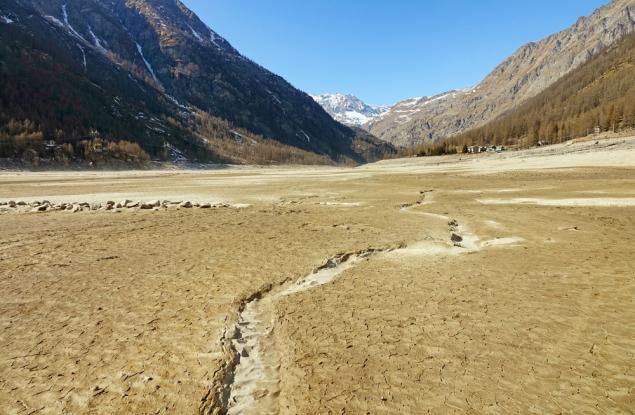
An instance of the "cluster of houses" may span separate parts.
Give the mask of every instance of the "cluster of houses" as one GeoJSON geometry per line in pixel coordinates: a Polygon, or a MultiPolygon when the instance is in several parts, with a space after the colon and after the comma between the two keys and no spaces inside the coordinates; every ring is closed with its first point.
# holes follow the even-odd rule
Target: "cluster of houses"
{"type": "Polygon", "coordinates": [[[506,150],[505,146],[499,145],[497,146],[468,146],[466,151],[470,154],[474,154],[490,152],[491,153],[495,152],[498,153],[506,150]]]}

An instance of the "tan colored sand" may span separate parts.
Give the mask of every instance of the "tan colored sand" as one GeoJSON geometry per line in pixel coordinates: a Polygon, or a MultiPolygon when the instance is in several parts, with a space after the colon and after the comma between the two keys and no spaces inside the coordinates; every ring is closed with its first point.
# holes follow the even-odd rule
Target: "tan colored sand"
{"type": "Polygon", "coordinates": [[[304,277],[333,254],[405,244],[415,251],[407,255],[376,255],[348,269],[330,283],[276,300],[273,335],[266,342],[280,366],[279,394],[272,397],[269,409],[285,414],[304,413],[631,413],[635,407],[635,206],[547,206],[535,204],[480,204],[477,199],[530,199],[626,198],[635,192],[635,151],[611,147],[603,151],[582,153],[585,167],[575,167],[577,155],[527,155],[528,170],[517,169],[513,160],[479,161],[479,169],[466,168],[464,160],[395,160],[352,170],[323,168],[235,169],[210,172],[0,174],[0,200],[65,197],[98,201],[128,196],[133,199],[184,198],[254,204],[247,209],[233,209],[22,214],[0,214],[0,413],[125,413],[197,413],[210,399],[228,355],[220,343],[226,329],[236,322],[240,302],[267,285],[304,277]],[[453,218],[473,237],[474,249],[452,247],[448,222],[453,218]],[[619,151],[631,155],[615,168],[605,167],[619,151]]]}
{"type": "MultiPolygon", "coordinates": [[[[284,339],[282,401],[283,413],[370,413],[375,414],[420,413],[631,413],[635,407],[635,296],[635,212],[632,207],[593,207],[483,206],[468,197],[457,198],[455,194],[438,192],[437,203],[424,209],[451,215],[490,241],[502,240],[513,245],[491,246],[463,255],[447,253],[378,257],[349,271],[333,284],[279,304],[279,339],[284,339]],[[577,231],[559,231],[559,227],[576,225],[577,231]],[[500,225],[493,229],[488,222],[494,220],[500,225]]],[[[627,172],[588,179],[591,174],[578,171],[556,176],[566,191],[558,190],[551,195],[567,193],[579,187],[633,187],[635,176],[627,172]]],[[[488,186],[503,186],[512,180],[528,187],[555,177],[547,173],[488,176],[488,186]]],[[[434,178],[431,183],[436,189],[464,186],[466,182],[434,178]]],[[[433,230],[435,225],[426,219],[422,225],[433,230]]]]}

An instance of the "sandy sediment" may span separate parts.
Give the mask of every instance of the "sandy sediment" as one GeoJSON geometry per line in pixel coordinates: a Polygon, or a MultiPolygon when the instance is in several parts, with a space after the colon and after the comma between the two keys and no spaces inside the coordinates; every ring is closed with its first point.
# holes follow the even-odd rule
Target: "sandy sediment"
{"type": "Polygon", "coordinates": [[[229,358],[232,363],[227,365],[228,372],[220,389],[226,395],[220,399],[223,411],[229,414],[264,414],[277,412],[280,379],[278,354],[274,345],[267,341],[267,337],[272,335],[275,325],[274,303],[281,298],[310,290],[333,281],[337,276],[364,260],[387,249],[370,249],[360,252],[341,254],[329,259],[312,273],[297,281],[284,283],[276,287],[271,287],[255,296],[242,307],[238,321],[232,329],[232,354],[229,358]]]}
{"type": "Polygon", "coordinates": [[[210,172],[74,173],[0,174],[0,200],[103,201],[110,199],[220,201],[231,205],[250,204],[248,209],[126,209],[116,215],[98,210],[73,215],[55,211],[0,215],[0,413],[121,413],[222,413],[264,408],[276,413],[558,413],[629,413],[635,405],[634,279],[635,207],[630,203],[606,203],[631,199],[635,191],[635,158],[629,142],[597,150],[590,144],[553,153],[496,155],[479,159],[438,158],[388,161],[359,168],[249,168],[210,172]],[[360,253],[373,247],[401,248],[312,273],[340,253],[360,253]],[[487,198],[505,202],[484,205],[487,198]]]}
{"type": "MultiPolygon", "coordinates": [[[[229,331],[231,335],[231,349],[222,382],[219,386],[221,412],[229,414],[274,414],[279,412],[280,404],[278,400],[280,393],[280,356],[275,343],[269,339],[274,333],[276,322],[275,308],[276,302],[285,297],[306,292],[332,282],[340,275],[379,254],[385,257],[397,259],[404,255],[454,255],[473,252],[486,247],[509,245],[522,242],[522,238],[512,237],[483,241],[477,236],[467,232],[454,220],[449,223],[449,243],[424,241],[415,243],[412,247],[403,246],[385,249],[369,249],[361,252],[341,254],[331,258],[309,275],[295,282],[287,282],[275,287],[268,287],[243,304],[237,323],[229,331]]],[[[409,205],[400,209],[409,209],[409,205]]]]}
{"type": "Polygon", "coordinates": [[[557,199],[535,198],[522,198],[500,199],[478,199],[479,203],[492,205],[495,204],[531,204],[545,206],[614,206],[618,207],[631,206],[635,206],[635,198],[623,197],[610,198],[598,197],[593,198],[577,198],[557,199]]]}

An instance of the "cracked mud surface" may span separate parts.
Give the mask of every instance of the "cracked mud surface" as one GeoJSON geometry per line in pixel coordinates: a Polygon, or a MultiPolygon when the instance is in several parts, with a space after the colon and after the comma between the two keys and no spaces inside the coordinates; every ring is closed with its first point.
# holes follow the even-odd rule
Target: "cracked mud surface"
{"type": "Polygon", "coordinates": [[[629,413],[635,406],[635,254],[635,207],[628,205],[481,204],[479,198],[517,199],[634,198],[635,169],[598,167],[451,173],[404,168],[406,161],[393,171],[388,163],[356,169],[261,169],[220,172],[118,174],[102,178],[88,174],[0,175],[0,199],[36,198],[56,200],[66,195],[135,195],[140,199],[198,199],[253,206],[241,209],[98,212],[77,215],[49,212],[0,217],[0,414],[224,413],[219,391],[234,380],[226,376],[233,361],[231,330],[254,295],[311,275],[327,258],[371,248],[406,246],[390,254],[377,254],[350,267],[325,284],[278,298],[268,307],[275,329],[263,336],[261,345],[279,363],[273,388],[255,387],[254,400],[265,398],[270,413],[508,413],[512,412],[629,413]]]}

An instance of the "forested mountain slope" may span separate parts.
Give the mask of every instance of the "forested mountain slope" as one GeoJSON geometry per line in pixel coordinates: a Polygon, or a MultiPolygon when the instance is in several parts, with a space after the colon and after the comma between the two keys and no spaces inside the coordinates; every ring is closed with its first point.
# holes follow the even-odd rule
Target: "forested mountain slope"
{"type": "Polygon", "coordinates": [[[449,143],[456,145],[487,144],[519,144],[523,146],[535,145],[539,142],[548,143],[555,143],[593,133],[598,126],[601,131],[617,131],[635,127],[635,33],[631,33],[617,44],[607,48],[585,64],[568,74],[544,91],[515,109],[482,127],[474,129],[450,139],[449,143]]]}
{"type": "Polygon", "coordinates": [[[635,0],[614,0],[589,16],[581,18],[569,28],[539,41],[526,44],[494,69],[484,80],[474,87],[450,92],[433,97],[425,97],[407,100],[397,104],[389,111],[365,126],[374,135],[398,146],[409,146],[424,143],[433,143],[445,137],[455,135],[485,124],[506,112],[517,107],[596,55],[599,51],[619,41],[635,28],[635,0]]]}
{"type": "Polygon", "coordinates": [[[14,126],[29,120],[45,139],[72,143],[85,139],[95,132],[110,140],[128,140],[139,144],[152,155],[158,155],[168,146],[193,157],[237,160],[246,158],[240,146],[245,136],[263,145],[288,146],[287,150],[337,161],[362,162],[392,149],[369,135],[360,136],[353,130],[335,121],[309,96],[237,52],[228,42],[208,27],[178,0],[5,0],[0,6],[0,123],[5,125],[12,119],[14,126]],[[217,132],[222,130],[221,136],[206,135],[211,120],[219,120],[217,132]],[[235,141],[231,146],[215,142],[228,139],[235,141]]]}

